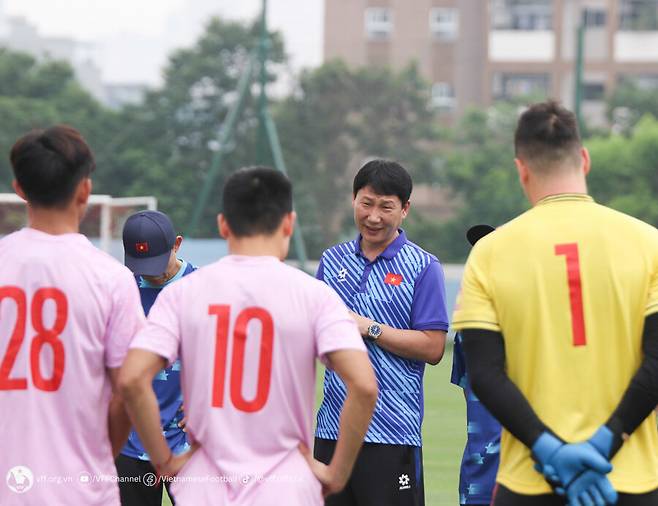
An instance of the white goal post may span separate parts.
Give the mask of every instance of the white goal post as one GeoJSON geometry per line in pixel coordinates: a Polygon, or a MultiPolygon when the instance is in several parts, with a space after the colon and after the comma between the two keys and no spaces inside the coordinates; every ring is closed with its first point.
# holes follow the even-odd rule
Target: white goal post
{"type": "MultiPolygon", "coordinates": [[[[120,254],[113,245],[120,240],[124,223],[128,216],[141,210],[157,210],[157,199],[152,196],[130,197],[114,197],[107,195],[92,195],[89,200],[89,206],[80,228],[83,233],[103,250],[116,256],[120,254]]],[[[14,193],[0,193],[0,237],[22,228],[27,224],[26,202],[14,193]]]]}

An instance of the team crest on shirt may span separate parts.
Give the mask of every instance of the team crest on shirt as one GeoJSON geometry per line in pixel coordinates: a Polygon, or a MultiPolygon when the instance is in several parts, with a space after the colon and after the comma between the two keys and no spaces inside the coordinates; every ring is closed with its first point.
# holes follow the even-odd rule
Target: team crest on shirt
{"type": "Polygon", "coordinates": [[[402,283],[403,279],[403,274],[387,273],[384,279],[384,283],[390,285],[394,286],[398,286],[402,283]]]}
{"type": "Polygon", "coordinates": [[[139,253],[146,253],[149,251],[149,247],[148,242],[139,242],[141,243],[136,243],[135,248],[138,254],[139,253]]]}
{"type": "Polygon", "coordinates": [[[347,269],[343,267],[343,268],[340,269],[337,274],[337,278],[339,282],[345,282],[346,280],[347,273],[347,269]]]}

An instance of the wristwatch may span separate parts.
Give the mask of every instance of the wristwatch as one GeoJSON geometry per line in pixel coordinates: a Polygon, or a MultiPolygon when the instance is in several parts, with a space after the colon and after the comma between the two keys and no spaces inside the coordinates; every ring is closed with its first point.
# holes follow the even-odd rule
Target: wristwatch
{"type": "Polygon", "coordinates": [[[367,331],[367,338],[372,341],[376,341],[380,336],[382,332],[382,328],[381,327],[378,323],[374,322],[368,326],[367,331]]]}

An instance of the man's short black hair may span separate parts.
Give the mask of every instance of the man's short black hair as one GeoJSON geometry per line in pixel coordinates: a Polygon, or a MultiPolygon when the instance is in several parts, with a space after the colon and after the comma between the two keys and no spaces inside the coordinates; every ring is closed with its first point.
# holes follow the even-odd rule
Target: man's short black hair
{"type": "Polygon", "coordinates": [[[577,120],[574,114],[555,101],[548,101],[531,105],[520,117],[515,134],[515,146],[516,156],[529,164],[533,168],[542,171],[550,170],[552,166],[560,165],[567,161],[577,164],[580,160],[580,149],[582,145],[577,120]]]}
{"type": "Polygon", "coordinates": [[[253,167],[240,169],[229,177],[224,187],[223,194],[223,213],[233,234],[237,237],[247,237],[257,235],[272,235],[280,225],[285,215],[293,211],[292,192],[292,185],[288,178],[281,172],[267,167],[253,167]]]}
{"type": "Polygon", "coordinates": [[[95,163],[93,153],[80,133],[74,128],[64,125],[58,125],[50,128],[33,130],[21,137],[13,146],[10,153],[10,159],[15,178],[24,192],[29,202],[36,207],[53,208],[62,208],[68,205],[78,184],[83,178],[88,177],[95,168],[95,163]]]}
{"type": "Polygon", "coordinates": [[[355,198],[359,190],[369,185],[377,195],[394,195],[398,197],[403,207],[408,202],[412,191],[412,180],[409,174],[403,166],[396,162],[382,159],[376,159],[370,161],[363,165],[356,175],[353,182],[353,195],[355,198]]]}

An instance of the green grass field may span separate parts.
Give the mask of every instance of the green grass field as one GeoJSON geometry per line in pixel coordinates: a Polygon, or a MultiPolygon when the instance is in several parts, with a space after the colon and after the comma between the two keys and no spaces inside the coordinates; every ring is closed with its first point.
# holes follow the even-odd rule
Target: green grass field
{"type": "MultiPolygon", "coordinates": [[[[465,442],[465,405],[462,390],[449,382],[452,360],[452,346],[447,346],[445,354],[440,364],[434,367],[428,366],[425,375],[425,417],[423,427],[426,504],[430,506],[446,506],[458,504],[458,483],[460,462],[465,442]]],[[[317,390],[318,394],[318,404],[321,400],[322,375],[319,374],[317,390]]],[[[172,506],[167,497],[163,502],[163,506],[172,506]]]]}
{"type": "Polygon", "coordinates": [[[466,437],[465,404],[462,390],[449,382],[452,363],[452,346],[447,346],[444,357],[439,365],[427,368],[425,376],[425,417],[423,425],[423,450],[425,473],[426,505],[432,506],[458,505],[458,490],[459,470],[466,437]]]}

